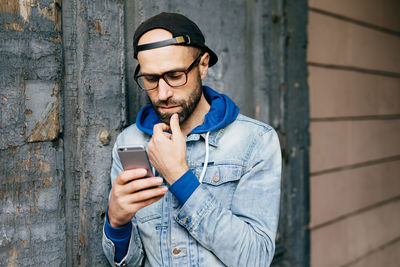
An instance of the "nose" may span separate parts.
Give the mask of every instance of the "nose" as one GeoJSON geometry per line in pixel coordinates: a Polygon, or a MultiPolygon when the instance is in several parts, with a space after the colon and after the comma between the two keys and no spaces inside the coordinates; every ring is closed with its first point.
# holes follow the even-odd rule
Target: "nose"
{"type": "Polygon", "coordinates": [[[160,78],[158,85],[158,96],[159,100],[164,101],[168,99],[173,96],[173,88],[167,84],[163,78],[160,78]]]}

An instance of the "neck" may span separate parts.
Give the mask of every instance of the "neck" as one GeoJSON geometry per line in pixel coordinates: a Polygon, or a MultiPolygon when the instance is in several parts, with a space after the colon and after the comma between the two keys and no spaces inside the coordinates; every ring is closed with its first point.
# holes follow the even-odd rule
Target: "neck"
{"type": "Polygon", "coordinates": [[[186,136],[188,134],[196,127],[200,125],[204,122],[205,116],[209,111],[210,107],[210,106],[206,99],[205,98],[203,92],[199,102],[197,106],[193,112],[187,120],[186,120],[180,125],[182,133],[186,136]]]}

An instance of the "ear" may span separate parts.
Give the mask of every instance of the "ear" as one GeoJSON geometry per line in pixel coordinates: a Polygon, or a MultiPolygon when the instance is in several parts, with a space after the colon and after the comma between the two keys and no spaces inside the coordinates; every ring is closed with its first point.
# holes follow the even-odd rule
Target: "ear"
{"type": "Polygon", "coordinates": [[[201,58],[199,64],[199,66],[200,76],[202,80],[206,77],[208,70],[210,57],[209,53],[206,52],[201,58]]]}

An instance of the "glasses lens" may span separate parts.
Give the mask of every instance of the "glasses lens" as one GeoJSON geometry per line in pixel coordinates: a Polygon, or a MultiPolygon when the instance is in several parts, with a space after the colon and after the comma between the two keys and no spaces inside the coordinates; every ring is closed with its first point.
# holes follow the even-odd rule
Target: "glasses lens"
{"type": "Polygon", "coordinates": [[[158,79],[160,79],[156,76],[150,75],[142,75],[137,78],[137,82],[142,89],[146,90],[150,90],[156,88],[158,85],[158,79]]]}
{"type": "Polygon", "coordinates": [[[170,86],[177,87],[184,85],[186,82],[187,77],[185,72],[183,71],[177,71],[173,72],[169,72],[164,74],[163,77],[164,79],[170,86]]]}

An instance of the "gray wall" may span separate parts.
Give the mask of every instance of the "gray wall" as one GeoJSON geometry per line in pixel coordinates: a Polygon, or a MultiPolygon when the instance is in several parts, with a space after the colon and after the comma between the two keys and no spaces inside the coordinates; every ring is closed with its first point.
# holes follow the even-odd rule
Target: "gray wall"
{"type": "Polygon", "coordinates": [[[209,69],[209,73],[203,84],[210,86],[222,93],[228,94],[238,105],[242,113],[268,122],[269,108],[268,101],[269,75],[265,61],[265,55],[269,49],[265,45],[265,37],[268,13],[268,1],[239,0],[193,1],[178,1],[170,0],[161,2],[156,5],[150,1],[126,1],[126,26],[127,74],[127,84],[129,100],[133,105],[128,107],[129,121],[133,123],[137,112],[145,98],[144,94],[140,93],[133,80],[133,74],[137,62],[133,58],[132,38],[135,28],[145,19],[164,11],[169,12],[179,12],[191,18],[200,28],[205,36],[207,45],[216,52],[219,58],[218,64],[209,69]]]}
{"type": "Polygon", "coordinates": [[[133,80],[135,62],[132,57],[132,37],[134,29],[146,18],[162,11],[180,12],[192,18],[201,28],[209,45],[219,56],[219,63],[211,69],[204,83],[232,97],[238,104],[242,113],[270,124],[280,133],[284,159],[284,176],[281,219],[275,264],[281,266],[302,266],[308,262],[308,235],[305,227],[308,221],[308,153],[308,114],[305,57],[306,36],[305,31],[307,9],[305,1],[256,0],[182,1],[126,1],[41,0],[26,5],[23,1],[0,2],[0,109],[1,113],[0,136],[0,265],[105,266],[106,262],[101,250],[101,235],[109,189],[109,170],[111,163],[111,148],[119,132],[133,121],[139,109],[146,101],[146,97],[136,87],[133,80]]]}

